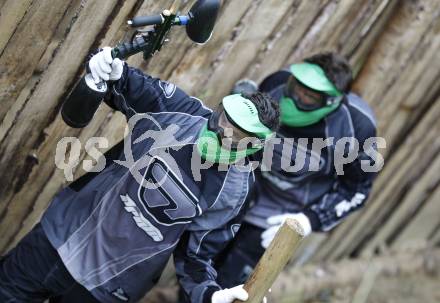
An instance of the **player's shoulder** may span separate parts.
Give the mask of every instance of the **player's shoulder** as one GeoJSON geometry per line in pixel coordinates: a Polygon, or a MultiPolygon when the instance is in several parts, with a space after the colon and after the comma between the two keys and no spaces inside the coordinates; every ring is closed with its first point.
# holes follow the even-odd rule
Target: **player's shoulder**
{"type": "Polygon", "coordinates": [[[282,69],[270,74],[266,77],[262,81],[259,86],[259,90],[263,92],[269,92],[273,90],[275,88],[286,83],[291,73],[287,68],[283,69],[282,69]]]}
{"type": "Polygon", "coordinates": [[[351,92],[346,95],[346,101],[344,104],[348,111],[348,118],[350,119],[355,131],[356,136],[361,138],[360,139],[373,136],[376,134],[377,122],[374,112],[367,102],[358,95],[351,92]]]}
{"type": "Polygon", "coordinates": [[[199,99],[193,96],[188,95],[186,92],[171,82],[158,79],[157,84],[159,88],[159,94],[161,98],[161,102],[163,106],[162,111],[166,111],[187,114],[192,116],[199,117],[207,118],[211,115],[212,110],[205,106],[203,102],[199,99]]]}
{"type": "Polygon", "coordinates": [[[346,105],[352,116],[353,122],[360,123],[366,123],[371,125],[369,126],[376,128],[377,124],[376,118],[373,109],[369,106],[367,102],[358,95],[354,93],[350,92],[350,93],[346,95],[346,105]]]}

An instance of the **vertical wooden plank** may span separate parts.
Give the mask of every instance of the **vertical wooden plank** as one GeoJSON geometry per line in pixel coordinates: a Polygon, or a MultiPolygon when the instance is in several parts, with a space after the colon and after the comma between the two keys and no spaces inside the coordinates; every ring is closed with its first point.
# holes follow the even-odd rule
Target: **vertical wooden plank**
{"type": "MultiPolygon", "coordinates": [[[[72,58],[84,58],[88,52],[97,35],[114,9],[117,1],[108,1],[102,2],[88,1],[81,12],[63,44],[50,65],[44,72],[38,85],[17,119],[22,123],[15,124],[1,146],[0,167],[3,171],[9,171],[2,194],[3,198],[2,207],[7,207],[5,216],[0,223],[1,251],[11,240],[17,230],[5,227],[15,226],[17,222],[21,222],[32,209],[32,204],[38,192],[26,190],[22,187],[14,191],[18,194],[13,198],[14,192],[13,184],[17,182],[17,178],[26,178],[20,182],[26,182],[32,172],[36,172],[41,169],[53,169],[53,164],[43,163],[29,167],[23,162],[32,150],[37,148],[41,140],[45,135],[42,131],[54,113],[60,98],[64,94],[69,83],[74,78],[79,66],[83,63],[79,60],[72,60],[72,58]],[[16,163],[12,168],[8,165],[12,162],[16,163]],[[19,200],[21,203],[12,203],[19,200]]],[[[39,182],[46,182],[40,178],[39,182]]]]}
{"type": "Polygon", "coordinates": [[[2,29],[0,32],[0,54],[3,52],[4,48],[24,16],[32,1],[33,0],[24,0],[20,1],[12,0],[8,0],[0,4],[0,28],[2,29]]]}
{"type": "Polygon", "coordinates": [[[251,8],[242,20],[242,27],[233,41],[224,51],[221,58],[218,57],[213,74],[205,75],[205,80],[198,84],[204,89],[198,95],[209,104],[213,105],[218,103],[221,97],[227,94],[235,81],[234,75],[241,74],[244,70],[252,61],[258,52],[263,42],[270,36],[277,25],[280,19],[284,18],[287,10],[292,5],[292,1],[281,1],[277,0],[269,1],[253,1],[251,8]]]}
{"type": "Polygon", "coordinates": [[[440,226],[439,226],[436,231],[433,235],[431,239],[430,238],[430,242],[432,245],[439,246],[440,246],[440,226]]]}
{"type": "Polygon", "coordinates": [[[421,210],[417,213],[415,217],[410,220],[408,224],[393,242],[391,247],[395,249],[400,249],[406,246],[421,243],[426,243],[429,241],[429,237],[434,233],[436,228],[440,225],[440,185],[437,185],[437,187],[424,204],[421,210]]]}
{"type": "Polygon", "coordinates": [[[316,20],[319,19],[323,11],[327,11],[327,6],[335,7],[334,2],[325,1],[299,1],[296,5],[294,4],[287,13],[284,19],[268,40],[264,42],[263,46],[260,50],[254,61],[248,67],[244,73],[245,77],[261,82],[269,74],[285,67],[286,63],[290,63],[287,58],[298,45],[309,30],[316,24],[316,20]]]}
{"type": "Polygon", "coordinates": [[[44,53],[36,66],[34,71],[31,77],[21,91],[14,103],[7,110],[5,117],[0,123],[0,143],[2,141],[15,122],[18,115],[26,103],[33,90],[40,80],[41,73],[46,69],[52,59],[54,54],[57,50],[62,42],[71,25],[71,23],[77,16],[81,10],[81,0],[73,0],[56,30],[44,53]]]}
{"type": "MultiPolygon", "coordinates": [[[[378,115],[380,130],[386,129],[388,123],[395,119],[389,119],[390,115],[394,118],[394,114],[403,101],[407,99],[408,93],[416,93],[411,91],[413,83],[418,83],[417,92],[422,92],[432,85],[432,80],[427,83],[418,81],[418,76],[425,76],[421,74],[416,74],[410,79],[412,69],[416,64],[421,68],[427,64],[432,64],[431,73],[439,68],[438,60],[432,60],[432,50],[438,49],[438,18],[436,18],[440,12],[440,3],[436,1],[404,1],[390,23],[388,28],[377,42],[376,46],[369,59],[355,83],[354,88],[373,104],[378,115]],[[407,74],[404,78],[400,76],[407,74]]],[[[427,100],[421,99],[422,103],[427,100]]]]}
{"type": "MultiPolygon", "coordinates": [[[[38,147],[35,152],[44,164],[37,170],[33,170],[26,183],[30,184],[30,188],[24,187],[21,191],[15,194],[25,203],[32,204],[32,209],[24,215],[22,225],[17,231],[10,241],[9,248],[14,246],[17,241],[39,220],[41,214],[46,208],[53,195],[57,192],[62,185],[66,185],[66,181],[62,170],[55,167],[54,156],[56,144],[60,138],[67,136],[77,136],[83,146],[88,139],[93,136],[101,136],[107,139],[109,143],[109,148],[122,138],[125,126],[125,117],[119,113],[113,113],[108,106],[102,105],[94,117],[90,125],[83,129],[79,130],[67,127],[59,115],[55,119],[51,124],[44,129],[46,135],[45,139],[38,147]]],[[[116,16],[113,12],[114,8],[108,8],[107,13],[112,14],[111,25],[102,41],[102,45],[114,44],[116,40],[120,39],[125,29],[125,23],[128,17],[132,17],[133,10],[139,4],[139,0],[128,0],[119,8],[116,16]]],[[[80,165],[74,173],[75,179],[84,173],[80,165]]],[[[77,21],[81,22],[88,22],[89,18],[85,17],[77,21]]],[[[83,149],[80,158],[81,163],[85,156],[83,149]]],[[[67,41],[76,37],[74,33],[72,37],[67,37],[67,41]]],[[[86,27],[88,25],[82,25],[79,30],[83,30],[82,26],[86,27]]],[[[79,62],[80,67],[82,71],[82,62],[79,62]]],[[[91,46],[86,46],[86,50],[91,46]]],[[[85,7],[91,9],[94,7],[85,7]]],[[[98,26],[95,30],[99,30],[98,26]]]]}
{"type": "MultiPolygon", "coordinates": [[[[440,36],[431,28],[421,41],[419,46],[415,51],[413,56],[406,65],[406,67],[399,75],[395,85],[388,91],[384,102],[390,102],[388,106],[384,107],[382,111],[378,112],[378,118],[383,121],[381,131],[390,146],[398,145],[399,135],[407,131],[411,126],[409,122],[417,123],[419,121],[414,119],[427,110],[432,103],[437,99],[440,86],[440,54],[440,36]],[[401,102],[391,102],[391,95],[394,100],[398,100],[401,102]]],[[[440,18],[438,18],[436,23],[430,25],[440,27],[440,18]]],[[[438,11],[440,15],[440,6],[438,11]]]]}
{"type": "Polygon", "coordinates": [[[46,0],[44,1],[33,1],[31,5],[28,9],[28,12],[22,20],[0,56],[0,103],[3,105],[0,108],[0,120],[3,119],[8,108],[12,105],[19,93],[31,76],[64,14],[71,1],[59,1],[55,2],[46,0]]]}
{"type": "Polygon", "coordinates": [[[348,38],[352,35],[356,37],[350,41],[344,42],[341,50],[343,54],[349,57],[350,63],[352,67],[354,75],[358,74],[366,61],[369,54],[376,44],[376,40],[381,34],[384,29],[387,25],[398,8],[399,0],[389,0],[385,1],[381,1],[375,2],[379,5],[373,5],[373,15],[368,18],[365,18],[362,23],[356,28],[354,33],[349,33],[348,38]]]}
{"type": "MultiPolygon", "coordinates": [[[[219,61],[221,61],[235,39],[237,39],[237,35],[243,26],[243,18],[251,11],[253,11],[252,7],[256,5],[254,1],[250,0],[245,0],[241,1],[225,1],[222,11],[215,28],[211,40],[207,44],[202,46],[198,45],[193,45],[182,59],[170,72],[170,80],[176,83],[187,92],[203,99],[203,92],[204,87],[202,83],[206,82],[206,78],[213,73],[219,61]]],[[[209,103],[209,100],[202,100],[206,103],[209,103]]],[[[215,102],[209,105],[215,105],[215,102]]]]}
{"type": "MultiPolygon", "coordinates": [[[[433,186],[436,186],[440,181],[440,157],[437,157],[428,167],[426,171],[421,175],[400,204],[398,208],[394,209],[387,221],[382,223],[374,237],[364,249],[364,254],[369,254],[377,248],[381,246],[388,246],[389,242],[395,234],[401,231],[401,227],[405,227],[405,222],[411,222],[413,214],[415,214],[418,208],[423,207],[423,203],[433,186]]],[[[439,146],[440,141],[436,142],[439,146]]]]}

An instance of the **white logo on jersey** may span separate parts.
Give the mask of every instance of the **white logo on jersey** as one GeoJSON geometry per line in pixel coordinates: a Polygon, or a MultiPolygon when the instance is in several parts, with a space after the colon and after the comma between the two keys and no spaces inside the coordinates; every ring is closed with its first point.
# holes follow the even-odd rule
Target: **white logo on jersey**
{"type": "Polygon", "coordinates": [[[125,210],[133,215],[133,218],[137,226],[147,233],[155,242],[159,242],[163,240],[163,236],[158,228],[155,227],[148,219],[143,216],[138,207],[132,199],[127,195],[120,195],[120,197],[125,206],[125,210]]]}
{"type": "Polygon", "coordinates": [[[124,291],[120,286],[119,289],[118,287],[115,291],[114,290],[111,294],[121,300],[126,302],[130,300],[129,299],[125,292],[124,291]]]}
{"type": "Polygon", "coordinates": [[[231,230],[233,237],[235,237],[240,228],[241,224],[234,224],[231,226],[231,230]]]}
{"type": "Polygon", "coordinates": [[[343,214],[347,212],[351,209],[362,204],[366,196],[364,194],[360,193],[356,193],[356,194],[352,199],[350,202],[344,200],[337,204],[335,207],[337,217],[341,217],[343,214]]]}
{"type": "Polygon", "coordinates": [[[174,94],[176,90],[176,86],[172,83],[165,81],[161,81],[160,80],[159,85],[162,90],[164,94],[167,99],[171,98],[174,94]]]}

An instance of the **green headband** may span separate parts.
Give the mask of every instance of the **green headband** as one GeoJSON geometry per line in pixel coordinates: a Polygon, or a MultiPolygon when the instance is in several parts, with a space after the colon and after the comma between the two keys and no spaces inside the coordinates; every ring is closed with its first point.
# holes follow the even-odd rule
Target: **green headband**
{"type": "Polygon", "coordinates": [[[289,67],[291,72],[301,83],[310,88],[317,91],[322,92],[328,95],[337,97],[343,95],[327,77],[323,69],[319,65],[306,62],[302,62],[304,63],[293,64],[289,67]]]}
{"type": "Polygon", "coordinates": [[[271,130],[261,122],[259,118],[257,109],[253,103],[249,100],[243,97],[239,94],[233,94],[235,95],[230,95],[223,98],[222,102],[224,109],[228,115],[233,121],[236,124],[245,131],[256,135],[260,138],[264,139],[273,135],[273,131],[271,130]]]}

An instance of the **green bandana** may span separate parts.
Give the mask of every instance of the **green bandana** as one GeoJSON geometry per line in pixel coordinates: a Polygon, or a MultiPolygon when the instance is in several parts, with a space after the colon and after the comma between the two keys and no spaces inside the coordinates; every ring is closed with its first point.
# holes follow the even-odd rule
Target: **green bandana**
{"type": "MultiPolygon", "coordinates": [[[[260,121],[257,109],[253,103],[239,94],[223,97],[222,104],[229,121],[235,123],[235,126],[263,140],[267,139],[274,136],[274,132],[267,127],[260,121]]],[[[215,163],[228,164],[232,164],[260,150],[263,146],[248,148],[241,150],[229,150],[222,147],[222,144],[218,134],[214,130],[215,126],[209,126],[214,128],[208,128],[208,123],[213,121],[209,120],[201,130],[197,144],[197,150],[203,159],[215,163]]],[[[242,143],[251,142],[251,140],[248,140],[242,143]]]]}
{"type": "Polygon", "coordinates": [[[222,148],[221,144],[215,132],[213,132],[207,129],[207,124],[205,124],[200,133],[199,138],[197,142],[197,149],[202,158],[210,162],[224,164],[232,164],[241,159],[256,152],[262,148],[249,148],[244,150],[236,151],[232,151],[222,148]]]}
{"type": "Polygon", "coordinates": [[[302,127],[314,124],[320,121],[326,116],[338,108],[339,104],[340,103],[336,103],[330,106],[326,106],[322,108],[316,110],[310,111],[303,111],[299,110],[291,98],[283,97],[280,102],[281,120],[282,123],[288,126],[297,127],[302,127]]]}

